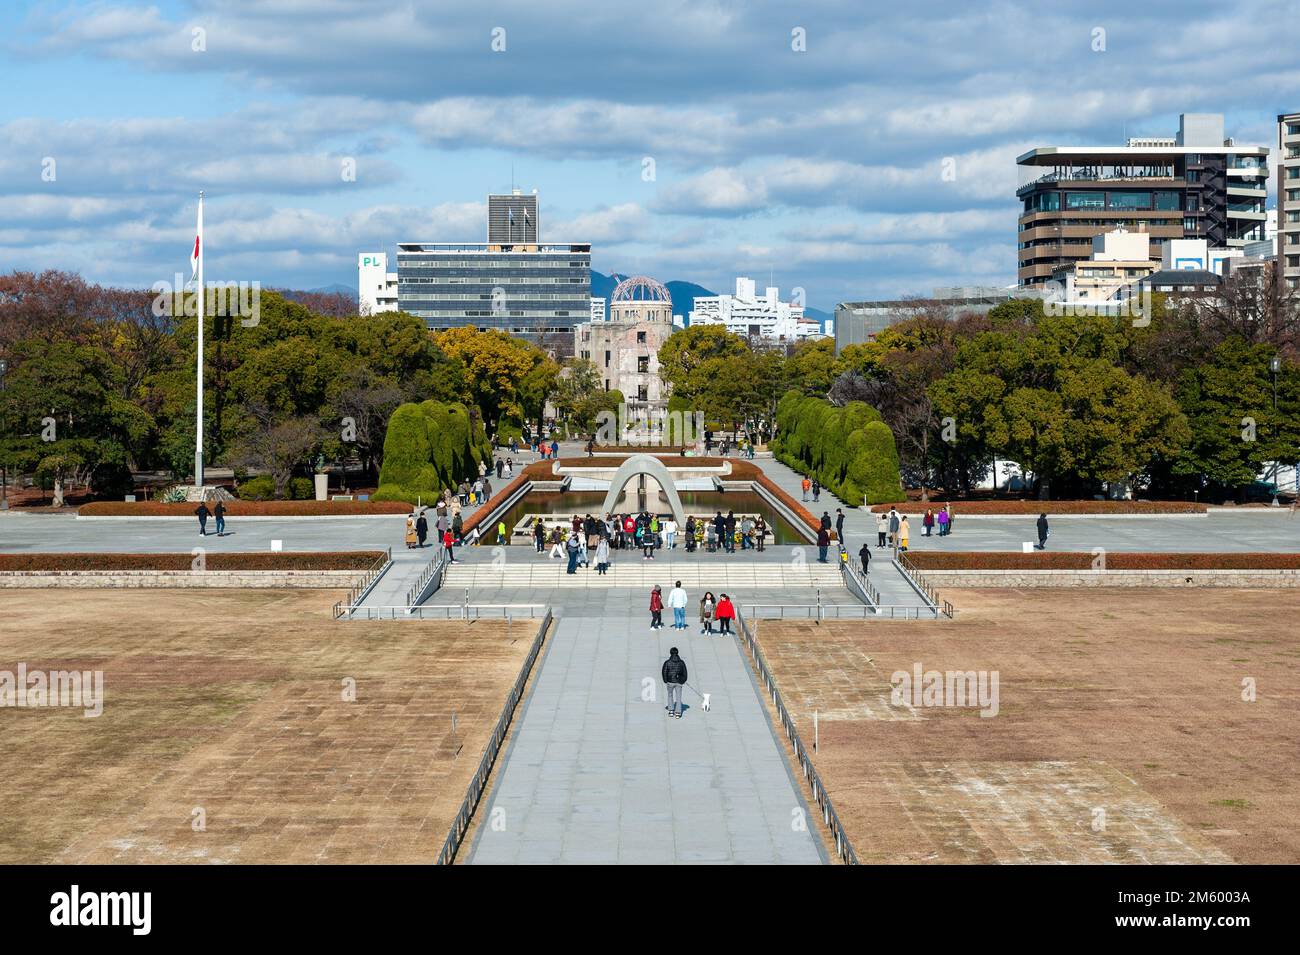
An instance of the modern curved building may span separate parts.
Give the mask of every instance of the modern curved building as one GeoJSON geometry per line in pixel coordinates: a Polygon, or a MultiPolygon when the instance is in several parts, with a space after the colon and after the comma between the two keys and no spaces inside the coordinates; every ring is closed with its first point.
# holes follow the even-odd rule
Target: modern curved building
{"type": "Polygon", "coordinates": [[[1054,271],[1090,257],[1094,237],[1118,228],[1149,233],[1153,258],[1160,258],[1163,244],[1172,239],[1204,239],[1211,248],[1239,248],[1265,238],[1268,147],[1238,145],[1224,137],[1223,116],[1216,114],[1183,114],[1177,137],[1130,139],[1125,146],[1050,146],[1037,148],[1018,157],[1022,183],[1016,194],[1023,204],[1018,223],[1018,281],[1023,287],[1049,283],[1054,271]]]}

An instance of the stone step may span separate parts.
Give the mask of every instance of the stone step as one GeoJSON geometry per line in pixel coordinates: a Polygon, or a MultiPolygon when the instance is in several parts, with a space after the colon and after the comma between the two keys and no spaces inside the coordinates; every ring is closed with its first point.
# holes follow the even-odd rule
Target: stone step
{"type": "Polygon", "coordinates": [[[843,586],[838,569],[833,565],[740,564],[696,562],[627,561],[613,564],[604,576],[597,574],[593,568],[581,568],[573,575],[566,574],[566,562],[556,560],[543,563],[505,563],[497,566],[484,562],[458,564],[448,568],[444,587],[650,587],[657,583],[666,589],[679,579],[686,588],[728,589],[803,588],[839,589],[843,586]]]}

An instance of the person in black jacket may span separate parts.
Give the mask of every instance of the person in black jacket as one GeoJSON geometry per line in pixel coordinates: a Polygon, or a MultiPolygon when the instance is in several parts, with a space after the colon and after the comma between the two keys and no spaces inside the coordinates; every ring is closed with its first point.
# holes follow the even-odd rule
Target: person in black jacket
{"type": "Polygon", "coordinates": [[[198,518],[200,526],[200,536],[206,536],[206,523],[210,513],[205,502],[201,502],[194,512],[198,518]]]}
{"type": "Polygon", "coordinates": [[[668,704],[666,708],[670,717],[680,718],[682,709],[682,688],[688,678],[688,673],[686,665],[679,655],[678,648],[673,647],[667,660],[662,664],[661,673],[668,695],[668,704]]]}
{"type": "Polygon", "coordinates": [[[1037,549],[1044,550],[1047,539],[1049,535],[1049,527],[1047,518],[1045,513],[1040,513],[1037,523],[1038,544],[1037,549]]]}
{"type": "Polygon", "coordinates": [[[817,543],[819,554],[818,562],[827,563],[827,554],[830,543],[829,531],[824,527],[819,529],[817,537],[817,543]]]}
{"type": "Polygon", "coordinates": [[[842,509],[837,508],[837,513],[835,521],[836,538],[842,546],[844,543],[844,536],[843,529],[845,518],[842,509]]]}
{"type": "Polygon", "coordinates": [[[864,575],[869,574],[869,564],[871,557],[869,543],[864,543],[859,551],[859,555],[861,563],[862,571],[864,575]]]}
{"type": "Polygon", "coordinates": [[[416,523],[416,529],[418,541],[418,545],[421,549],[425,546],[428,530],[428,523],[424,511],[421,511],[420,515],[416,523]]]}

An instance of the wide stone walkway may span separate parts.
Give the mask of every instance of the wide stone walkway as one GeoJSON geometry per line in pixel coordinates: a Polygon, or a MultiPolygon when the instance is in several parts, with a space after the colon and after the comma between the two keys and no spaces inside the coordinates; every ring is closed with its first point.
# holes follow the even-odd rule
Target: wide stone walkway
{"type": "Polygon", "coordinates": [[[702,637],[688,616],[688,630],[651,630],[637,600],[634,611],[628,592],[610,589],[605,610],[578,615],[561,612],[533,688],[480,814],[482,821],[465,861],[476,864],[635,863],[824,863],[826,859],[815,831],[820,822],[806,805],[769,722],[747,664],[734,637],[702,637]],[[671,646],[678,646],[690,673],[683,719],[669,719],[659,670],[671,646]],[[711,696],[707,713],[696,689],[711,696]]]}

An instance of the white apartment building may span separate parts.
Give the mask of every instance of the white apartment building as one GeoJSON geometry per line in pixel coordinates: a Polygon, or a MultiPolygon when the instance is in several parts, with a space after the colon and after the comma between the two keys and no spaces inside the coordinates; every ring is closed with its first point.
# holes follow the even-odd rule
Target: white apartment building
{"type": "Polygon", "coordinates": [[[360,315],[371,315],[381,312],[398,310],[398,275],[387,271],[387,255],[383,253],[359,253],[358,266],[358,298],[360,315]]]}
{"type": "Polygon", "coordinates": [[[602,297],[593,297],[590,298],[590,320],[593,322],[606,321],[606,300],[602,297]]]}
{"type": "Polygon", "coordinates": [[[754,281],[746,277],[737,277],[734,294],[695,297],[688,325],[722,324],[729,331],[737,335],[787,341],[823,335],[820,322],[804,318],[804,306],[780,301],[778,287],[767,287],[762,298],[757,295],[754,281]]]}

